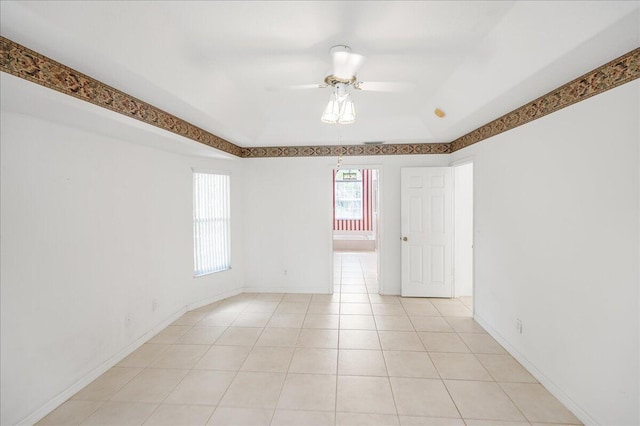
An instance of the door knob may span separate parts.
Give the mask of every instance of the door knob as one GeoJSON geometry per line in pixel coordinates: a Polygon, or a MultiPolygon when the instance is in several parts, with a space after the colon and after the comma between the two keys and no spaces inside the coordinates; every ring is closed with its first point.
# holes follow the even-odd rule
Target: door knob
{"type": "Polygon", "coordinates": [[[404,241],[408,241],[408,239],[406,236],[401,239],[404,241]]]}

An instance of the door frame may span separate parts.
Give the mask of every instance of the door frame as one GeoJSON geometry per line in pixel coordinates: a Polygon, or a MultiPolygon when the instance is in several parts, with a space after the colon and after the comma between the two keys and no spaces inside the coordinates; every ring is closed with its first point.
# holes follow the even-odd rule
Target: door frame
{"type": "MultiPolygon", "coordinates": [[[[352,169],[362,169],[377,170],[378,176],[378,201],[377,209],[378,215],[377,219],[378,239],[376,242],[377,248],[376,253],[376,257],[378,280],[378,294],[385,295],[384,276],[384,269],[381,261],[383,252],[384,230],[382,216],[383,218],[383,190],[382,186],[384,169],[383,165],[379,163],[369,164],[356,163],[354,164],[345,164],[344,162],[339,165],[333,164],[328,166],[330,171],[347,168],[352,169]]],[[[329,288],[329,293],[333,294],[334,284],[335,268],[333,244],[333,212],[335,199],[331,196],[331,200],[328,212],[329,212],[330,222],[328,236],[330,243],[331,278],[329,288]]],[[[333,186],[333,181],[330,182],[333,186]]]]}
{"type": "MultiPolygon", "coordinates": [[[[449,166],[454,168],[460,166],[471,164],[473,165],[472,180],[472,218],[472,270],[471,274],[472,280],[472,313],[475,318],[476,306],[476,270],[475,266],[476,262],[475,241],[476,217],[476,191],[475,178],[476,170],[474,162],[474,155],[470,155],[451,162],[450,161],[449,166]]],[[[456,278],[454,274],[454,294],[455,296],[456,278]]],[[[454,199],[454,215],[456,210],[455,201],[455,196],[454,199]]],[[[455,190],[455,172],[454,170],[454,192],[455,190]]],[[[455,239],[454,237],[454,254],[455,252],[455,239]]]]}

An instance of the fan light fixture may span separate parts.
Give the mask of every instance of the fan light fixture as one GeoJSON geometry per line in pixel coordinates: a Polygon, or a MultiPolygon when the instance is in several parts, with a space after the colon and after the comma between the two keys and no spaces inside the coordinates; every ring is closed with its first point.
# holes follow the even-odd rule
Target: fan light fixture
{"type": "Polygon", "coordinates": [[[354,122],[356,114],[355,109],[355,105],[346,89],[346,85],[342,83],[336,83],[334,92],[331,95],[328,103],[321,117],[321,122],[332,124],[350,124],[354,122]]]}

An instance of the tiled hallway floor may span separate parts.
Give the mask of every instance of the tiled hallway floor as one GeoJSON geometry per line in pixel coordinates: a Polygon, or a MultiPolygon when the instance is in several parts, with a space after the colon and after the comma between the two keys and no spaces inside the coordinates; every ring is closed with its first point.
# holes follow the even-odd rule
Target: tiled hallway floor
{"type": "Polygon", "coordinates": [[[42,420],[40,424],[167,425],[504,425],[579,424],[578,420],[549,393],[471,318],[470,300],[416,299],[377,295],[375,270],[365,256],[343,253],[337,255],[336,293],[331,295],[285,294],[242,294],[187,313],[42,420]]]}

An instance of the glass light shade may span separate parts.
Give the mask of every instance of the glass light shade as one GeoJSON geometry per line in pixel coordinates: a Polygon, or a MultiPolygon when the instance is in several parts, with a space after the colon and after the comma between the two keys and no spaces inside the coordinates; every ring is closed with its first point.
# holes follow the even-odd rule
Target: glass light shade
{"type": "Polygon", "coordinates": [[[354,122],[356,114],[354,102],[348,97],[341,105],[340,113],[338,121],[341,124],[350,124],[354,122]]]}
{"type": "Polygon", "coordinates": [[[328,103],[323,113],[321,118],[322,122],[328,123],[332,124],[338,122],[340,115],[340,102],[336,98],[335,94],[332,94],[328,103]]]}

